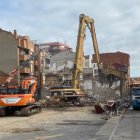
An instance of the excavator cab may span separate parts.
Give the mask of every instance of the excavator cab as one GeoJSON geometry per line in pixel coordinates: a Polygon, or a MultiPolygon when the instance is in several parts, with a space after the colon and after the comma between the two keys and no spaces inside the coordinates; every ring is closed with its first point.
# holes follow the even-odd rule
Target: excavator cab
{"type": "Polygon", "coordinates": [[[29,94],[30,92],[30,90],[28,89],[24,89],[20,86],[18,87],[12,86],[8,86],[10,87],[1,87],[0,90],[0,95],[11,95],[16,94],[14,95],[19,94],[29,94]]]}

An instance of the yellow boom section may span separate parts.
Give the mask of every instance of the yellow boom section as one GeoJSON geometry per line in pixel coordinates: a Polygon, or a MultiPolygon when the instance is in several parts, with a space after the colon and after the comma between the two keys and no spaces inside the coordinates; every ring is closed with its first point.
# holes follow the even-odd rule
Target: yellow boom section
{"type": "Polygon", "coordinates": [[[97,61],[98,67],[100,63],[100,59],[98,45],[96,37],[95,29],[94,24],[94,20],[89,17],[84,15],[85,14],[81,14],[80,16],[79,23],[79,29],[77,39],[76,54],[74,63],[74,67],[72,81],[72,88],[80,88],[80,83],[79,85],[80,81],[79,82],[80,78],[80,73],[83,72],[83,52],[84,40],[86,27],[88,27],[89,30],[91,34],[93,46],[94,51],[97,61]]]}

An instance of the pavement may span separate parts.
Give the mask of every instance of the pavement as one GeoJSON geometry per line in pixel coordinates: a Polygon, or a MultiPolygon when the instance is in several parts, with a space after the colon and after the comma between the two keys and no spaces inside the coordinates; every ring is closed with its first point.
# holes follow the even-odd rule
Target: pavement
{"type": "Polygon", "coordinates": [[[139,125],[140,121],[140,110],[134,111],[133,111],[131,107],[130,107],[123,116],[118,125],[114,134],[112,138],[112,140],[140,140],[140,123],[139,125]]]}

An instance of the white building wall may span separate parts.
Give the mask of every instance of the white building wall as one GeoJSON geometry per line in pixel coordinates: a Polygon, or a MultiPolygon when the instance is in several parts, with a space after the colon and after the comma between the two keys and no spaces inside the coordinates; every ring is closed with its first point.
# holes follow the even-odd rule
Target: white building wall
{"type": "Polygon", "coordinates": [[[93,94],[93,68],[84,68],[83,75],[84,73],[84,79],[83,77],[84,81],[84,86],[83,86],[85,91],[90,95],[93,94]]]}
{"type": "Polygon", "coordinates": [[[52,72],[62,70],[66,67],[71,69],[73,66],[74,59],[75,57],[75,53],[71,52],[67,50],[68,51],[64,51],[53,56],[52,57],[50,61],[50,67],[49,72],[52,72]]]}
{"type": "Polygon", "coordinates": [[[91,59],[92,61],[92,57],[88,55],[84,57],[83,62],[83,67],[85,68],[89,68],[93,67],[92,63],[91,59]]]}

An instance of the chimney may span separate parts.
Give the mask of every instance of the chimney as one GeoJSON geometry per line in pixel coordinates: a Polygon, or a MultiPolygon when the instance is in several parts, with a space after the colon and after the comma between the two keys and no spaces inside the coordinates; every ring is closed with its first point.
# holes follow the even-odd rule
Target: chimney
{"type": "Polygon", "coordinates": [[[17,40],[17,32],[18,31],[14,30],[14,36],[17,40]]]}

